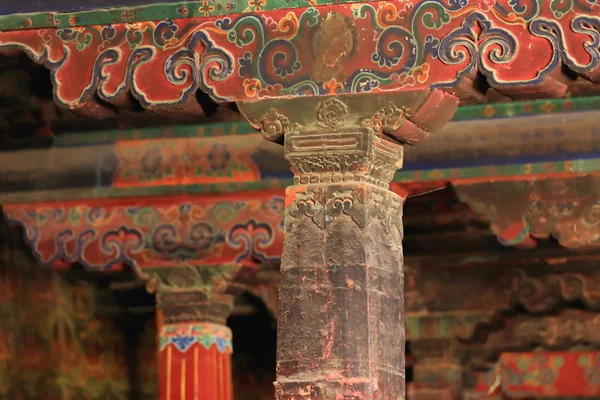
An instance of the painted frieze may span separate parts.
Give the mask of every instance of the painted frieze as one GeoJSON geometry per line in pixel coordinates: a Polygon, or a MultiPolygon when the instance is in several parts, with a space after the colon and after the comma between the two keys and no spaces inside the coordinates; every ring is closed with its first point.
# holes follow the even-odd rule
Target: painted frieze
{"type": "Polygon", "coordinates": [[[118,162],[118,166],[113,178],[112,187],[129,187],[185,185],[204,184],[223,184],[235,182],[251,182],[261,180],[261,175],[256,163],[252,158],[253,154],[262,141],[260,135],[240,135],[217,138],[183,138],[172,140],[154,140],[120,141],[114,147],[114,152],[118,162]]]}
{"type": "Polygon", "coordinates": [[[268,98],[378,92],[425,90],[440,88],[465,96],[481,96],[476,83],[480,73],[495,90],[514,96],[533,96],[558,97],[565,94],[568,86],[562,72],[563,66],[586,79],[597,81],[600,68],[597,4],[582,1],[558,2],[496,0],[490,3],[484,0],[436,2],[423,1],[351,3],[302,7],[285,10],[263,11],[263,4],[251,0],[245,8],[228,15],[213,15],[229,12],[208,2],[193,3],[200,14],[190,19],[187,5],[171,18],[109,24],[102,23],[79,25],[76,16],[49,28],[0,32],[0,48],[6,52],[20,50],[51,69],[56,103],[72,109],[87,108],[98,115],[104,109],[94,96],[118,106],[127,105],[129,92],[145,107],[203,113],[194,96],[199,88],[218,101],[248,101],[268,98]]]}
{"type": "Polygon", "coordinates": [[[188,265],[232,264],[247,261],[269,262],[279,260],[283,238],[283,198],[266,192],[246,197],[197,197],[139,198],[128,201],[53,203],[5,206],[4,211],[9,220],[23,225],[27,241],[41,265],[57,267],[78,263],[89,269],[101,269],[119,268],[126,264],[134,264],[142,268],[164,267],[188,265]]]}

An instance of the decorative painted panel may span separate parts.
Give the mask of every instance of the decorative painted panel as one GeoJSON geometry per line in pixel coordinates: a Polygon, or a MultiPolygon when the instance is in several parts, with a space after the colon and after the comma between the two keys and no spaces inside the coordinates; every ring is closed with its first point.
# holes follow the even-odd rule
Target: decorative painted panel
{"type": "Polygon", "coordinates": [[[217,140],[210,138],[196,138],[168,140],[160,140],[121,141],[116,143],[115,151],[118,162],[118,167],[113,182],[113,187],[127,187],[156,186],[186,184],[207,184],[257,181],[261,179],[260,171],[251,156],[262,141],[261,135],[226,136],[217,140]]]}
{"type": "Polygon", "coordinates": [[[43,266],[59,267],[77,262],[89,269],[104,269],[121,266],[133,262],[141,268],[234,263],[245,261],[271,262],[280,259],[283,237],[283,198],[267,192],[244,196],[240,194],[216,197],[198,196],[159,198],[139,198],[126,201],[63,203],[53,203],[5,206],[4,211],[9,219],[24,226],[26,238],[36,257],[43,266]]]}
{"type": "Polygon", "coordinates": [[[228,16],[213,16],[230,10],[217,9],[210,1],[197,6],[202,15],[197,18],[185,18],[190,10],[186,7],[176,9],[178,14],[171,19],[130,23],[129,17],[119,25],[95,24],[79,27],[74,15],[53,29],[0,32],[0,46],[4,51],[23,50],[33,59],[51,68],[56,102],[71,109],[88,106],[98,111],[93,95],[117,105],[126,101],[128,91],[145,107],[200,111],[192,100],[197,89],[201,89],[218,101],[258,100],[268,98],[375,92],[425,90],[435,87],[477,96],[474,84],[478,72],[483,74],[492,87],[510,95],[559,97],[565,94],[568,88],[561,75],[562,65],[585,78],[594,81],[600,77],[600,58],[597,49],[600,38],[597,30],[600,25],[595,4],[577,1],[564,3],[513,0],[440,2],[423,1],[354,3],[262,12],[267,3],[250,0],[246,8],[228,16]]]}

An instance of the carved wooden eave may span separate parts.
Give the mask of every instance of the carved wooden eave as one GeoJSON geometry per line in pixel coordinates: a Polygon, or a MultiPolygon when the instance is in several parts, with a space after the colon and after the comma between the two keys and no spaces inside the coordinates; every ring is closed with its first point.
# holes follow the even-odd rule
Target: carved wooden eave
{"type": "Polygon", "coordinates": [[[535,0],[526,3],[501,0],[492,3],[472,0],[447,4],[418,1],[401,2],[327,3],[316,6],[285,9],[273,2],[245,8],[220,3],[189,7],[184,3],[152,8],[109,13],[95,21],[86,13],[52,13],[3,17],[0,47],[5,53],[20,51],[51,69],[55,101],[62,106],[96,116],[106,115],[106,103],[125,108],[134,99],[147,109],[204,113],[196,99],[198,89],[218,102],[255,101],[269,98],[419,91],[440,88],[461,98],[483,98],[488,86],[510,97],[563,97],[576,76],[595,82],[600,74],[600,60],[597,50],[599,21],[595,5],[576,1],[565,5],[535,0]],[[153,19],[160,14],[163,20],[153,19]]]}
{"type": "Polygon", "coordinates": [[[439,267],[407,268],[406,277],[406,314],[422,315],[428,313],[451,313],[459,310],[463,313],[485,314],[493,311],[500,312],[511,312],[517,309],[522,309],[534,314],[555,312],[571,304],[580,304],[587,309],[595,311],[600,310],[600,294],[597,289],[600,278],[600,274],[595,267],[597,258],[586,262],[549,265],[531,263],[524,266],[498,267],[491,263],[484,268],[480,265],[462,266],[458,268],[439,267]],[[455,284],[449,286],[445,284],[449,279],[456,280],[455,284]],[[465,297],[464,293],[470,289],[472,296],[465,297]]]}
{"type": "Polygon", "coordinates": [[[583,175],[568,175],[564,177],[518,181],[491,182],[468,185],[455,185],[454,189],[460,199],[468,204],[474,211],[490,221],[492,229],[503,244],[527,247],[534,247],[539,239],[545,239],[552,236],[563,246],[574,249],[596,248],[600,242],[600,222],[598,218],[600,195],[600,179],[596,173],[583,175]]]}
{"type": "Polygon", "coordinates": [[[275,196],[266,195],[233,202],[220,198],[186,196],[182,197],[146,198],[106,201],[85,201],[65,203],[41,203],[25,205],[4,205],[3,211],[8,220],[23,227],[26,242],[41,266],[62,268],[77,264],[91,271],[116,271],[132,267],[139,278],[148,281],[150,291],[168,291],[173,288],[190,290],[199,288],[220,293],[238,293],[244,289],[239,285],[256,272],[258,263],[276,260],[280,256],[269,252],[281,246],[283,235],[280,221],[283,210],[283,198],[275,196]]]}

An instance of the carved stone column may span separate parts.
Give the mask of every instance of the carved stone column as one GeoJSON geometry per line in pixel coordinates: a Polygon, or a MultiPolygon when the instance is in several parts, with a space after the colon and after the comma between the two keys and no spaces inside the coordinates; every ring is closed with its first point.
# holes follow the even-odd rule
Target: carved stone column
{"type": "Polygon", "coordinates": [[[233,308],[235,294],[243,291],[243,285],[231,282],[245,266],[235,264],[214,266],[184,266],[173,268],[145,270],[139,273],[140,277],[148,282],[148,289],[156,293],[156,310],[159,380],[159,400],[187,399],[202,400],[233,400],[231,359],[232,353],[232,331],[226,326],[226,321],[233,308]]]}
{"type": "MultiPolygon", "coordinates": [[[[294,185],[287,188],[284,227],[285,236],[281,267],[282,275],[279,312],[276,396],[279,400],[304,399],[382,399],[396,400],[404,398],[404,342],[402,224],[403,198],[389,190],[389,183],[402,165],[403,149],[401,143],[416,143],[439,125],[439,121],[429,118],[439,105],[457,105],[451,96],[429,91],[398,95],[320,97],[241,103],[240,109],[254,125],[261,129],[267,139],[284,143],[286,158],[290,161],[294,175],[294,185]]],[[[454,111],[440,106],[439,117],[445,121],[454,111]]]]}

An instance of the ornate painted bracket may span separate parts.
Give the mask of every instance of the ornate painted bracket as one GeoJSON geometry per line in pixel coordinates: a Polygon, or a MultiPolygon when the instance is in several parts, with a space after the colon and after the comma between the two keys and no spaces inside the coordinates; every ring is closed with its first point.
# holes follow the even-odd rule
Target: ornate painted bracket
{"type": "Polygon", "coordinates": [[[242,199],[231,196],[197,196],[129,199],[119,200],[4,205],[4,211],[8,219],[24,227],[26,239],[42,266],[57,267],[78,263],[90,270],[102,270],[122,267],[126,264],[135,264],[143,270],[150,268],[167,268],[184,265],[215,265],[278,261],[281,254],[283,235],[282,219],[284,206],[282,197],[257,193],[253,196],[246,196],[242,199]]]}
{"type": "Polygon", "coordinates": [[[129,18],[122,23],[79,26],[79,17],[62,18],[49,28],[1,32],[0,47],[5,53],[24,50],[34,61],[45,64],[51,71],[56,103],[71,109],[101,114],[105,109],[95,97],[121,107],[128,107],[130,93],[144,108],[202,112],[194,94],[199,88],[217,101],[251,101],[272,98],[430,90],[440,88],[464,97],[483,98],[478,76],[483,76],[489,86],[511,97],[563,96],[573,78],[566,71],[595,82],[600,77],[599,32],[600,23],[596,4],[581,1],[559,2],[498,0],[494,2],[476,0],[442,3],[412,0],[407,2],[364,2],[264,11],[258,5],[241,10],[201,4],[199,17],[185,18],[193,13],[186,7],[178,8],[173,19],[129,23],[129,18]]]}
{"type": "Polygon", "coordinates": [[[552,179],[543,179],[527,181],[514,181],[481,183],[470,185],[455,185],[455,191],[458,197],[469,205],[473,211],[481,215],[491,223],[491,228],[503,244],[527,247],[535,246],[537,240],[551,236],[558,240],[560,244],[568,248],[576,249],[596,247],[600,244],[600,179],[596,174],[552,179]]]}

